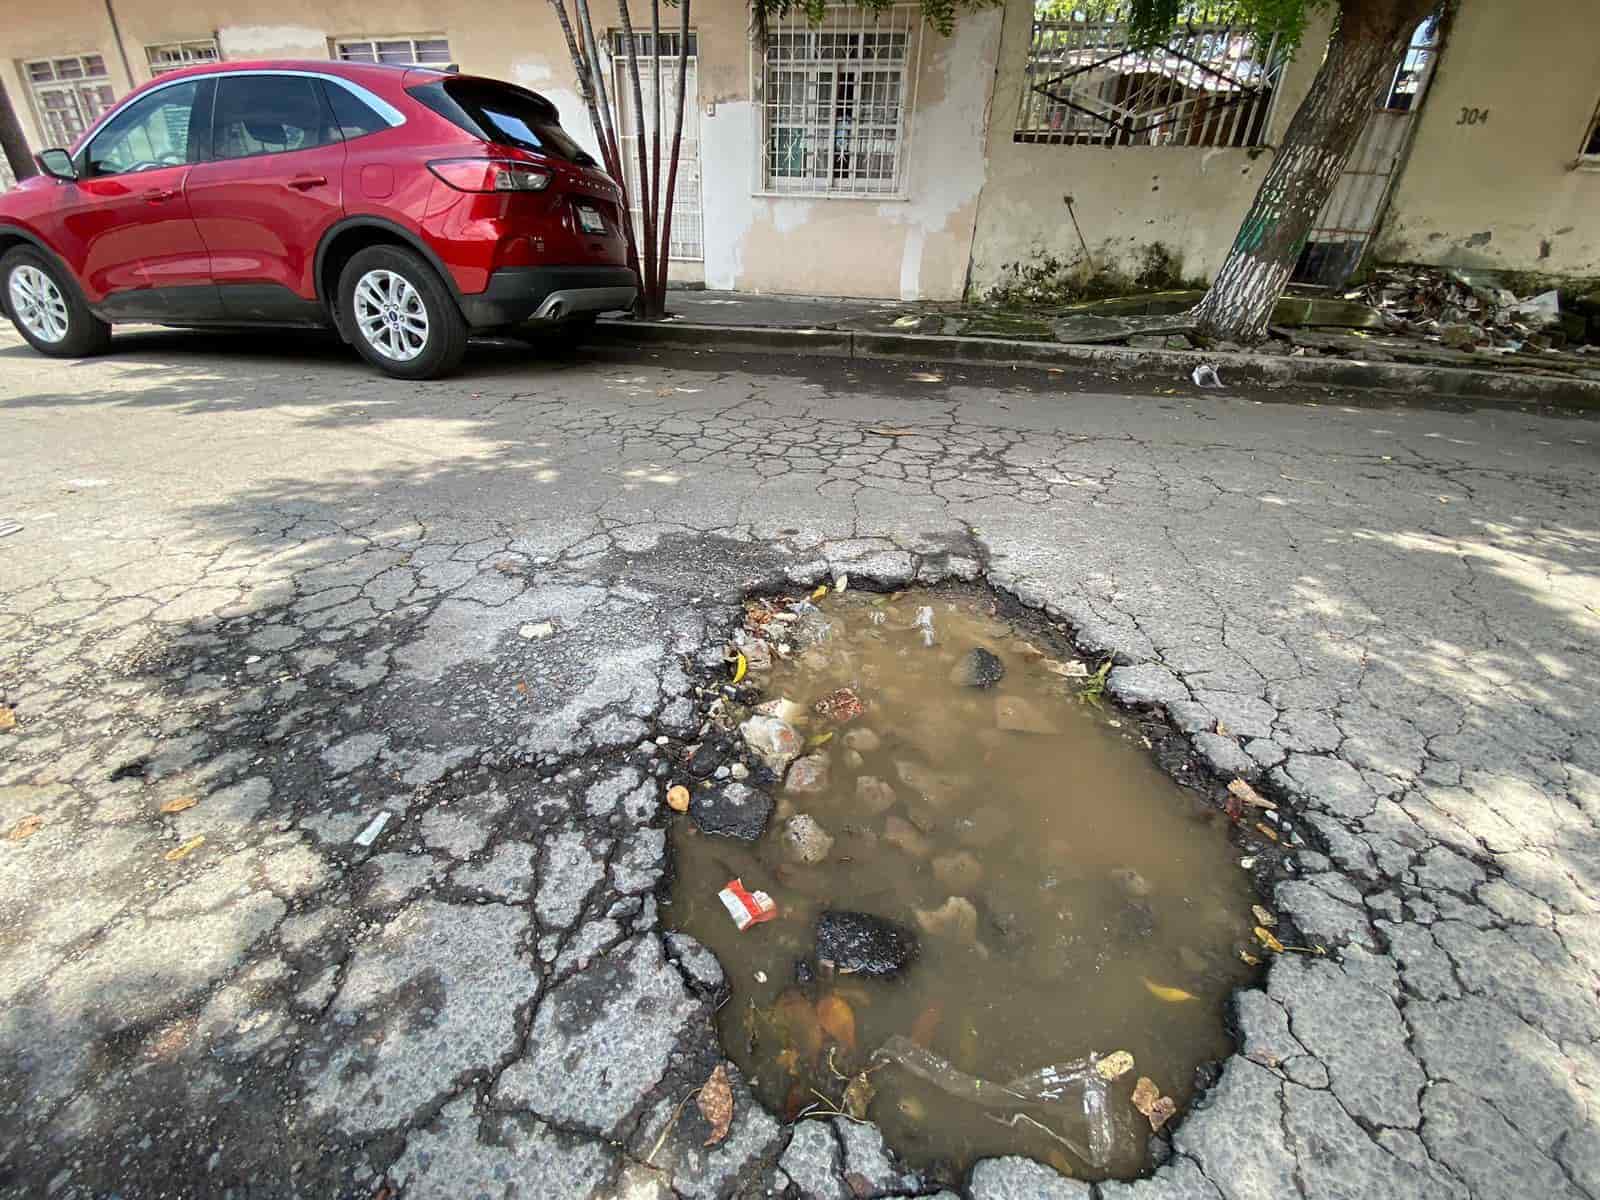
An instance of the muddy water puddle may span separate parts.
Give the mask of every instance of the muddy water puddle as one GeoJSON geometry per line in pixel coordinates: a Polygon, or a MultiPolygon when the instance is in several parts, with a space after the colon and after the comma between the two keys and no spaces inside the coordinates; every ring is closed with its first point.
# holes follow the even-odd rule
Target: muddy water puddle
{"type": "MultiPolygon", "coordinates": [[[[1072,659],[1057,659],[1038,635],[998,614],[987,592],[956,593],[829,594],[797,609],[789,601],[756,605],[740,639],[769,714],[728,732],[722,777],[693,783],[690,815],[674,822],[677,879],[667,921],[712,948],[727,971],[732,994],[718,1015],[724,1046],[767,1106],[788,1118],[841,1111],[873,1119],[909,1164],[962,1170],[977,1157],[1022,1152],[1083,1178],[1133,1175],[1146,1165],[1151,1124],[1189,1101],[1197,1066],[1232,1052],[1222,1024],[1226,997],[1251,971],[1238,954],[1251,938],[1253,897],[1219,813],[1156,766],[1138,720],[1082,699],[1095,686],[1072,659]],[[719,891],[733,878],[776,903],[776,917],[739,929],[719,891]],[[776,804],[763,833],[764,794],[776,804]]],[[[725,723],[751,721],[747,706],[728,700],[725,723]]]]}

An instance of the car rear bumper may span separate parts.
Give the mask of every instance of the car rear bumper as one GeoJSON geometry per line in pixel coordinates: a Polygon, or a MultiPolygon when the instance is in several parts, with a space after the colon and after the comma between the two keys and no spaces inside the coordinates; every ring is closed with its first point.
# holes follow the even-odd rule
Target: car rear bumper
{"type": "Polygon", "coordinates": [[[462,309],[469,325],[477,329],[519,324],[530,319],[557,321],[578,315],[631,308],[637,295],[637,278],[630,268],[618,266],[596,267],[540,267],[505,267],[493,272],[483,293],[462,295],[462,309]]]}

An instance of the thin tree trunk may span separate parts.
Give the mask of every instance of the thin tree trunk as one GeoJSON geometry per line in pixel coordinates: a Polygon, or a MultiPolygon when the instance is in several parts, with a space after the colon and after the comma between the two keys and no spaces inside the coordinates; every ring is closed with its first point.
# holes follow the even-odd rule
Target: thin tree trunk
{"type": "Polygon", "coordinates": [[[690,24],[690,0],[679,0],[680,12],[680,34],[676,107],[663,214],[663,230],[661,236],[662,253],[659,264],[658,288],[664,312],[667,288],[675,191],[682,144],[682,132],[685,109],[687,54],[690,24]]]}
{"type": "Polygon", "coordinates": [[[629,0],[618,0],[619,16],[629,54],[627,59],[629,79],[633,95],[634,122],[637,144],[643,223],[641,251],[642,266],[641,283],[641,314],[648,319],[656,315],[648,310],[650,282],[654,280],[656,271],[655,221],[648,200],[650,193],[648,178],[648,148],[644,121],[642,89],[638,64],[637,46],[628,9],[629,0]]]}
{"type": "Polygon", "coordinates": [[[584,53],[580,57],[569,35],[569,48],[575,55],[575,65],[582,76],[588,78],[591,88],[591,119],[605,169],[620,190],[620,222],[624,235],[628,267],[638,276],[640,272],[639,256],[633,233],[625,174],[614,130],[609,100],[587,0],[573,0],[579,16],[579,25],[583,38],[584,53]]]}
{"type": "MultiPolygon", "coordinates": [[[[652,130],[653,143],[649,201],[657,231],[662,223],[659,203],[661,192],[662,103],[660,0],[651,0],[653,97],[652,130]]],[[[664,297],[659,286],[659,264],[666,262],[666,249],[661,244],[656,245],[658,269],[646,282],[649,297],[645,314],[652,319],[658,319],[664,314],[664,297]]]]}
{"type": "Polygon", "coordinates": [[[563,0],[548,0],[556,13],[565,38],[579,86],[581,98],[586,107],[591,125],[601,146],[603,159],[605,156],[605,141],[595,99],[591,78],[593,71],[586,55],[580,50],[563,0]]]}
{"type": "Polygon", "coordinates": [[[1296,112],[1229,253],[1193,315],[1202,338],[1252,343],[1265,338],[1275,305],[1298,260],[1311,228],[1337,181],[1373,107],[1385,73],[1393,70],[1419,21],[1431,10],[1437,0],[1341,0],[1337,29],[1309,91],[1296,112]]]}
{"type": "Polygon", "coordinates": [[[37,173],[37,169],[17,117],[3,86],[0,83],[0,149],[10,167],[14,179],[19,182],[37,173]]]}

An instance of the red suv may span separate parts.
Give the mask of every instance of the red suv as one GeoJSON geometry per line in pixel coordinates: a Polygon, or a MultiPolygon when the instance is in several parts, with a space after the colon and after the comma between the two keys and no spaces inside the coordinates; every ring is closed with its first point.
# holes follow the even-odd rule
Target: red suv
{"type": "Polygon", "coordinates": [[[396,377],[435,378],[459,365],[469,332],[559,328],[576,337],[603,311],[630,308],[638,282],[627,264],[618,187],[561,128],[555,106],[533,92],[503,82],[421,68],[301,61],[216,64],[168,74],[132,93],[68,150],[46,150],[36,157],[43,173],[0,196],[0,304],[27,342],[45,354],[77,357],[106,349],[113,322],[149,322],[182,327],[332,327],[368,361],[396,377]]]}

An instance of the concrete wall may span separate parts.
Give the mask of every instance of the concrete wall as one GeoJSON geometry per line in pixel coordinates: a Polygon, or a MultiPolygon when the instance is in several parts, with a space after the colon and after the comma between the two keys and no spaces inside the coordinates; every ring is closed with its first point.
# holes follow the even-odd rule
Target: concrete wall
{"type": "MultiPolygon", "coordinates": [[[[1083,253],[1062,197],[1069,195],[1095,263],[1136,270],[1142,251],[1159,241],[1179,260],[1186,277],[1208,277],[1220,265],[1270,163],[1269,150],[1189,147],[1115,147],[1024,144],[1013,142],[1031,36],[1032,0],[1006,0],[999,73],[992,102],[988,146],[988,177],[982,194],[972,258],[972,291],[979,297],[1001,279],[1006,264],[1052,256],[1068,264],[1080,261],[1083,253]]],[[[1309,29],[1300,52],[1286,70],[1266,132],[1269,145],[1281,136],[1318,67],[1329,33],[1325,18],[1309,29]]]]}
{"type": "MultiPolygon", "coordinates": [[[[1000,13],[991,11],[966,18],[950,40],[924,30],[908,166],[908,200],[770,197],[756,196],[760,114],[753,95],[746,0],[696,0],[692,17],[698,35],[705,239],[704,277],[712,287],[870,297],[954,298],[962,293],[983,171],[988,96],[1000,39],[1000,13]]],[[[328,57],[330,39],[348,36],[444,34],[462,70],[509,79],[538,90],[556,103],[569,130],[593,152],[595,146],[558,24],[547,2],[532,0],[509,8],[476,0],[275,0],[270,8],[255,0],[114,0],[133,75],[123,70],[101,0],[58,0],[11,13],[0,36],[0,67],[32,145],[40,144],[28,88],[18,73],[18,60],[86,52],[104,55],[118,94],[147,79],[145,45],[216,36],[224,58],[328,57]]],[[[593,17],[607,28],[617,24],[615,9],[596,2],[593,17]]],[[[697,279],[703,266],[674,263],[675,278],[697,279]]],[[[633,0],[635,27],[648,20],[648,8],[633,0]]],[[[677,11],[664,8],[663,20],[675,28],[677,11]]]]}
{"type": "Polygon", "coordinates": [[[1379,260],[1589,276],[1600,274],[1600,170],[1576,166],[1581,142],[1600,95],[1600,46],[1592,0],[1462,0],[1420,116],[1415,139],[1377,242],[1379,260]]]}

